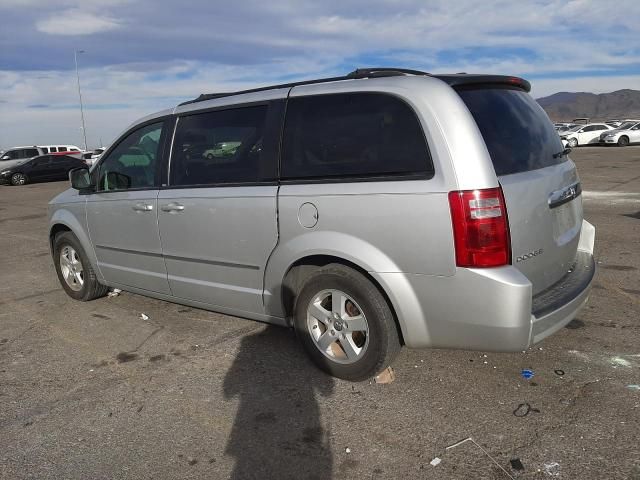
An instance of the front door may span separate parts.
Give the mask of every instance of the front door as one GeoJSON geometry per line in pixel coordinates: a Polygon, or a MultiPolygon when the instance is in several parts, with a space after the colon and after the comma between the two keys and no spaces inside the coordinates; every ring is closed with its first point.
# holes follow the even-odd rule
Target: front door
{"type": "Polygon", "coordinates": [[[107,283],[133,287],[164,294],[170,294],[157,225],[157,202],[162,146],[164,141],[163,122],[156,122],[142,127],[125,135],[116,146],[100,163],[94,173],[97,179],[97,192],[87,196],[87,217],[90,236],[96,252],[99,268],[107,283]]]}
{"type": "Polygon", "coordinates": [[[262,300],[264,267],[277,242],[277,149],[282,103],[268,104],[179,116],[171,156],[169,188],[161,190],[158,199],[158,218],[169,282],[173,296],[245,312],[264,313],[262,300]]]}

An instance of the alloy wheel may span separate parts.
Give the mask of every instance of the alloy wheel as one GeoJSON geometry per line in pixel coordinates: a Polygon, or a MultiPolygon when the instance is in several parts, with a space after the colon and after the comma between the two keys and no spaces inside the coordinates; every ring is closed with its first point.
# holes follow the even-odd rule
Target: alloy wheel
{"type": "Polygon", "coordinates": [[[65,245],[61,250],[60,257],[59,259],[61,272],[64,279],[68,286],[74,291],[79,291],[83,288],[84,282],[84,269],[80,257],[74,248],[69,245],[65,245]]]}
{"type": "Polygon", "coordinates": [[[11,181],[13,185],[24,185],[26,182],[26,177],[24,174],[20,173],[16,173],[11,177],[11,181]]]}
{"type": "Polygon", "coordinates": [[[310,302],[307,308],[307,327],[316,347],[327,357],[333,361],[344,364],[351,364],[361,359],[365,353],[369,344],[369,327],[364,313],[355,300],[345,293],[336,289],[322,290],[310,302]]]}

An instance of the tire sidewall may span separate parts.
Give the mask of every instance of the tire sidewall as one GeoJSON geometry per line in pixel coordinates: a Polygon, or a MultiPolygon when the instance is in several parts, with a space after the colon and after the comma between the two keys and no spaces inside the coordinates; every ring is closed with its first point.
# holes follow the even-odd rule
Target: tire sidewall
{"type": "Polygon", "coordinates": [[[383,296],[371,285],[337,272],[328,271],[313,276],[306,282],[296,299],[294,310],[294,325],[297,335],[314,362],[324,371],[334,376],[354,381],[364,380],[376,374],[380,367],[380,357],[386,353],[389,340],[387,329],[388,321],[395,322],[383,296]],[[319,292],[330,289],[336,289],[342,291],[352,298],[361,308],[366,318],[369,328],[367,349],[361,359],[351,364],[343,364],[333,361],[322,353],[317,347],[309,331],[307,324],[307,309],[310,302],[319,292]]]}
{"type": "Polygon", "coordinates": [[[625,147],[629,145],[629,140],[626,136],[622,136],[618,141],[618,145],[621,147],[625,147]]]}
{"type": "Polygon", "coordinates": [[[69,232],[65,232],[57,235],[54,241],[53,255],[54,259],[54,265],[61,285],[67,294],[71,297],[77,300],[82,300],[86,297],[90,287],[88,283],[92,280],[89,277],[89,270],[91,266],[83,248],[75,236],[69,232]],[[61,272],[60,257],[60,253],[65,246],[71,246],[77,253],[82,263],[84,275],[84,282],[82,288],[78,291],[72,290],[68,285],[61,272]]]}
{"type": "Polygon", "coordinates": [[[568,141],[568,145],[570,148],[574,148],[578,146],[578,140],[574,138],[573,138],[568,141]]]}

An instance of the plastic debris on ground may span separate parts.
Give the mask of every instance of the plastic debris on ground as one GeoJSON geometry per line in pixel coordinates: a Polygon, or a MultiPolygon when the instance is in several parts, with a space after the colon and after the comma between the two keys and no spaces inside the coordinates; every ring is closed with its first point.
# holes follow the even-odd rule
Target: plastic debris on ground
{"type": "Polygon", "coordinates": [[[522,471],[525,469],[524,466],[519,458],[514,458],[510,460],[511,468],[517,471],[522,471]]]}
{"type": "Polygon", "coordinates": [[[612,357],[611,360],[611,365],[616,366],[631,367],[631,363],[627,360],[621,357],[612,357]]]}
{"type": "Polygon", "coordinates": [[[640,391],[640,385],[636,384],[629,384],[631,385],[627,385],[627,388],[631,390],[640,391]]]}
{"type": "Polygon", "coordinates": [[[430,463],[432,466],[436,466],[440,464],[442,460],[438,457],[433,458],[430,463]]]}
{"type": "Polygon", "coordinates": [[[394,370],[391,368],[393,367],[389,367],[375,377],[374,378],[375,383],[380,384],[388,384],[392,383],[395,379],[395,375],[394,370]]]}
{"type": "Polygon", "coordinates": [[[565,375],[565,371],[561,369],[558,369],[554,370],[554,373],[559,376],[563,376],[565,375]]]}
{"type": "Polygon", "coordinates": [[[465,439],[448,446],[445,449],[445,451],[455,448],[467,442],[471,442],[478,448],[497,466],[510,478],[513,480],[515,480],[513,476],[503,467],[499,464],[497,460],[493,457],[481,446],[473,439],[473,438],[469,437],[465,439]]]}
{"type": "Polygon", "coordinates": [[[149,316],[144,313],[141,313],[140,316],[141,319],[147,321],[145,320],[149,320],[149,316]]]}
{"type": "Polygon", "coordinates": [[[345,447],[345,453],[349,454],[350,452],[351,454],[351,449],[347,447],[346,449],[345,447]]]}
{"type": "Polygon", "coordinates": [[[533,370],[529,369],[523,369],[521,372],[521,376],[526,379],[530,379],[534,377],[535,373],[533,370]]]}
{"type": "Polygon", "coordinates": [[[544,472],[549,476],[556,477],[560,476],[560,464],[556,462],[549,462],[551,463],[546,463],[543,465],[544,469],[544,472]]]}
{"type": "Polygon", "coordinates": [[[534,408],[528,403],[520,403],[513,412],[513,415],[517,417],[524,417],[528,415],[532,412],[535,413],[540,413],[540,409],[534,408]]]}
{"type": "Polygon", "coordinates": [[[107,293],[108,297],[115,297],[119,296],[122,291],[123,290],[115,288],[107,293]]]}

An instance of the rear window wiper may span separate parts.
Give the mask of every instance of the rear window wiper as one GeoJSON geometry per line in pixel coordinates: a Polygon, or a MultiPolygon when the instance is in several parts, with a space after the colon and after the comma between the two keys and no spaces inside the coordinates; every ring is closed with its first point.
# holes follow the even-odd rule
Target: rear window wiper
{"type": "Polygon", "coordinates": [[[570,148],[566,148],[562,151],[557,153],[552,154],[554,159],[564,157],[562,156],[567,156],[573,150],[570,148]]]}

